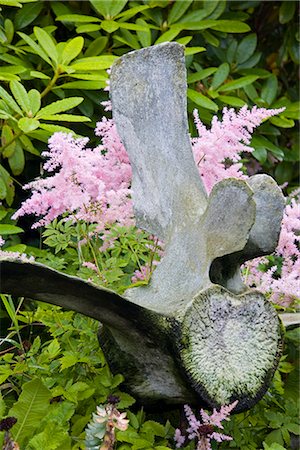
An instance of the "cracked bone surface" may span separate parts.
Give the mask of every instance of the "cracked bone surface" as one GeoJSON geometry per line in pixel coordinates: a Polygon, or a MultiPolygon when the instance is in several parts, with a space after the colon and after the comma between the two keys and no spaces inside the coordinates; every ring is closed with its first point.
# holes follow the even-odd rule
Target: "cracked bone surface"
{"type": "Polygon", "coordinates": [[[193,159],[189,135],[186,108],[186,73],[183,47],[176,43],[167,43],[126,54],[113,64],[111,75],[111,94],[114,118],[119,133],[129,155],[133,171],[133,199],[137,225],[164,240],[166,244],[165,253],[148,286],[128,289],[123,298],[114,293],[33,263],[2,262],[2,291],[50,302],[72,309],[100,320],[103,324],[98,336],[112,370],[123,372],[127,388],[146,406],[157,403],[177,404],[187,402],[193,404],[202,402],[214,407],[238,400],[236,411],[247,409],[260,399],[265,392],[276,368],[281,350],[281,327],[276,312],[261,293],[246,288],[241,281],[239,266],[247,260],[274,251],[277,243],[284,204],[282,194],[274,181],[266,175],[253,176],[248,182],[231,178],[217,183],[207,198],[193,159]]]}

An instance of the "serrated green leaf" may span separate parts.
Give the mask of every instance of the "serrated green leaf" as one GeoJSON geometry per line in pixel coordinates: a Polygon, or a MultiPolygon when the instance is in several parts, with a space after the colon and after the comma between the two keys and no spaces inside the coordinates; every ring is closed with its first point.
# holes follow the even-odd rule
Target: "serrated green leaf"
{"type": "Polygon", "coordinates": [[[164,437],[165,437],[165,430],[164,426],[159,423],[152,420],[146,420],[148,421],[144,422],[141,428],[141,432],[148,434],[154,434],[155,436],[164,437]]]}
{"type": "Polygon", "coordinates": [[[217,31],[220,31],[232,33],[243,33],[247,32],[251,30],[248,24],[239,21],[231,20],[218,20],[216,24],[212,25],[213,26],[209,27],[217,31]]]}
{"type": "Polygon", "coordinates": [[[30,106],[30,110],[32,113],[32,115],[34,115],[39,111],[41,104],[41,97],[39,91],[38,91],[35,89],[31,89],[28,93],[29,104],[30,106]]]}
{"type": "Polygon", "coordinates": [[[17,226],[8,224],[0,224],[0,236],[7,235],[17,234],[23,232],[25,231],[21,228],[17,226]]]}
{"type": "Polygon", "coordinates": [[[13,95],[15,99],[24,112],[28,113],[30,110],[30,104],[27,92],[24,87],[20,82],[16,81],[12,81],[10,84],[10,88],[13,95]]]}
{"type": "Polygon", "coordinates": [[[229,74],[230,70],[229,64],[228,63],[224,63],[222,64],[221,64],[215,73],[213,77],[211,85],[211,89],[215,90],[216,89],[226,80],[229,74]]]}
{"type": "Polygon", "coordinates": [[[37,119],[44,118],[44,116],[46,116],[56,114],[67,111],[77,106],[83,101],[83,97],[70,97],[60,100],[56,101],[48,105],[41,109],[40,110],[36,116],[37,119]]]}
{"type": "Polygon", "coordinates": [[[78,36],[73,39],[67,43],[62,53],[62,64],[66,64],[67,65],[74,59],[79,55],[82,50],[84,44],[84,40],[82,37],[78,36]]]}
{"type": "Polygon", "coordinates": [[[51,36],[43,29],[38,27],[34,27],[34,33],[41,47],[49,57],[52,60],[57,64],[58,62],[58,55],[56,47],[51,36]]]}
{"type": "Polygon", "coordinates": [[[127,2],[127,0],[115,0],[112,2],[108,2],[105,0],[90,0],[90,2],[96,11],[101,15],[106,18],[112,18],[119,14],[123,9],[127,2]]]}
{"type": "Polygon", "coordinates": [[[35,118],[31,118],[26,117],[19,119],[18,124],[19,128],[25,133],[29,133],[34,130],[38,128],[40,124],[38,120],[35,118]]]}
{"type": "Polygon", "coordinates": [[[176,0],[173,4],[168,16],[168,24],[171,25],[171,24],[176,22],[182,17],[193,1],[194,0],[186,0],[183,2],[180,0],[176,0]]]}
{"type": "Polygon", "coordinates": [[[33,51],[33,53],[38,55],[39,56],[50,65],[52,66],[52,63],[50,59],[44,51],[42,47],[35,42],[35,41],[25,34],[21,32],[18,32],[18,33],[22,39],[26,42],[33,51]]]}
{"type": "Polygon", "coordinates": [[[241,88],[253,83],[255,81],[258,79],[258,76],[252,75],[248,75],[250,76],[240,77],[240,78],[229,82],[222,86],[218,88],[218,90],[224,92],[233,90],[241,88]]]}
{"type": "Polygon", "coordinates": [[[17,418],[17,422],[11,430],[14,440],[18,442],[21,447],[26,438],[34,433],[40,422],[40,420],[48,410],[50,398],[52,397],[51,392],[42,382],[40,379],[36,378],[24,384],[22,388],[22,392],[18,400],[14,405],[9,412],[9,415],[17,418]]]}
{"type": "Polygon", "coordinates": [[[8,158],[8,162],[12,172],[15,176],[19,175],[23,172],[25,164],[25,160],[24,153],[22,147],[19,142],[17,140],[15,149],[12,155],[8,158]]]}
{"type": "Polygon", "coordinates": [[[257,37],[255,33],[249,35],[242,39],[242,40],[238,45],[236,53],[236,58],[238,63],[240,64],[246,61],[252,56],[255,51],[257,43],[257,37]]]}
{"type": "Polygon", "coordinates": [[[91,119],[87,117],[83,116],[67,114],[62,114],[58,115],[49,115],[43,116],[42,120],[58,121],[75,122],[87,122],[91,121],[91,119]]]}
{"type": "Polygon", "coordinates": [[[0,86],[0,96],[7,104],[9,106],[11,110],[21,115],[22,116],[23,114],[21,109],[10,94],[8,94],[8,92],[0,86]]]}
{"type": "Polygon", "coordinates": [[[187,92],[188,98],[194,102],[196,104],[202,107],[211,110],[216,111],[219,109],[218,108],[217,104],[213,102],[213,101],[206,97],[202,94],[194,90],[188,88],[187,92]]]}
{"type": "Polygon", "coordinates": [[[57,17],[56,20],[59,21],[81,23],[101,22],[101,20],[99,18],[92,16],[76,14],[65,14],[57,17]]]}
{"type": "Polygon", "coordinates": [[[5,158],[9,157],[14,153],[16,145],[16,141],[13,141],[14,137],[14,133],[12,128],[9,125],[5,124],[2,126],[1,141],[1,145],[4,146],[11,142],[11,144],[6,147],[3,151],[2,153],[5,158]]]}

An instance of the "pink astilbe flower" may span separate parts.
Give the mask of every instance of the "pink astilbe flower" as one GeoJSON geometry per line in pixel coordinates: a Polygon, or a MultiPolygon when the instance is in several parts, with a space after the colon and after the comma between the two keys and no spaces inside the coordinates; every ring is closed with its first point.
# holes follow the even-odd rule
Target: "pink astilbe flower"
{"type": "MultiPolygon", "coordinates": [[[[184,406],[185,413],[189,426],[186,430],[188,439],[191,440],[195,439],[197,446],[197,450],[211,450],[211,439],[219,442],[232,440],[232,437],[215,431],[215,428],[223,429],[222,421],[229,420],[229,416],[231,412],[235,407],[239,401],[236,401],[231,404],[222,406],[218,412],[215,408],[211,416],[202,409],[200,411],[201,421],[197,419],[191,408],[187,405],[184,406]]],[[[185,441],[185,437],[178,428],[175,432],[174,439],[176,443],[176,448],[181,448],[185,441]]]]}
{"type": "Polygon", "coordinates": [[[240,178],[246,178],[242,171],[241,154],[243,152],[251,153],[254,149],[250,146],[251,136],[255,128],[259,126],[263,120],[282,112],[285,108],[268,110],[264,108],[257,108],[255,105],[250,111],[246,105],[237,112],[233,109],[224,108],[222,120],[219,120],[217,116],[213,117],[211,128],[207,129],[200,119],[197,110],[194,111],[194,118],[199,137],[192,139],[192,145],[195,162],[198,167],[200,175],[204,183],[207,192],[210,192],[215,183],[223,179],[231,177],[240,178]]]}
{"type": "Polygon", "coordinates": [[[5,241],[2,237],[1,235],[0,238],[0,247],[2,247],[5,243],[5,241]]]}

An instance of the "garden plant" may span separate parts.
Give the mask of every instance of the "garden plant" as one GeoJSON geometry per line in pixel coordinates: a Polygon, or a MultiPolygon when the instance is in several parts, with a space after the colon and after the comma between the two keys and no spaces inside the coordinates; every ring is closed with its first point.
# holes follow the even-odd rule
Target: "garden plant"
{"type": "Polygon", "coordinates": [[[108,335],[102,337],[102,351],[97,341],[97,321],[57,307],[2,294],[0,367],[1,401],[0,437],[3,448],[40,449],[158,449],[191,448],[281,449],[298,448],[299,423],[297,402],[299,329],[293,315],[300,297],[299,264],[300,205],[297,182],[299,154],[296,121],[299,116],[299,108],[296,77],[299,54],[296,2],[228,1],[98,1],[58,2],[0,0],[0,60],[0,114],[1,122],[0,211],[1,259],[16,258],[25,262],[33,261],[121,294],[148,284],[165,251],[164,237],[157,229],[145,231],[137,228],[132,205],[132,168],[110,112],[108,70],[112,64],[129,51],[170,41],[184,45],[188,87],[188,113],[194,159],[207,194],[213,191],[217,182],[233,177],[250,182],[254,174],[269,174],[278,182],[285,196],[285,208],[278,245],[274,253],[246,263],[242,269],[245,284],[262,291],[279,312],[289,313],[292,325],[285,330],[283,353],[269,390],[251,410],[228,416],[239,404],[220,405],[211,413],[204,404],[173,407],[173,411],[162,402],[148,411],[147,404],[129,394],[124,376],[108,366],[105,357],[112,349],[108,335]]]}

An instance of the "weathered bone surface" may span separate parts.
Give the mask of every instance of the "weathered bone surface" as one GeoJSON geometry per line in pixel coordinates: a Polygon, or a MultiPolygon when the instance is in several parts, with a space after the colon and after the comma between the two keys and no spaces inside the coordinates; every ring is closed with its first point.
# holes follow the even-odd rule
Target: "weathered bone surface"
{"type": "Polygon", "coordinates": [[[283,197],[275,182],[265,174],[252,177],[248,183],[240,180],[228,179],[216,184],[208,199],[194,164],[188,132],[186,106],[186,75],[183,47],[175,43],[168,43],[126,54],[113,65],[111,77],[111,92],[114,116],[119,133],[129,154],[133,170],[134,208],[139,226],[165,240],[166,250],[163,260],[154,273],[148,286],[127,290],[123,298],[110,291],[93,286],[81,280],[61,274],[38,264],[2,261],[1,291],[17,295],[21,295],[60,305],[98,319],[104,324],[98,335],[111,368],[124,374],[128,388],[145,405],[164,402],[170,404],[203,402],[215,407],[239,399],[236,411],[248,409],[263,395],[276,368],[281,348],[281,326],[275,311],[261,293],[246,288],[241,280],[239,266],[246,260],[273,252],[277,244],[284,204],[283,197]]]}

